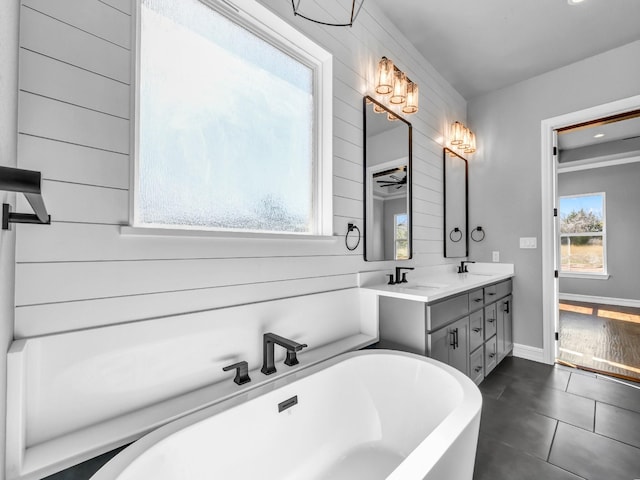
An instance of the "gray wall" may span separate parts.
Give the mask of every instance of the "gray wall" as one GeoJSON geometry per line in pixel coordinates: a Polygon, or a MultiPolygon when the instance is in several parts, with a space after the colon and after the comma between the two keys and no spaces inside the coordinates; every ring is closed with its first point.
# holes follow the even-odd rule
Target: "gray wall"
{"type": "Polygon", "coordinates": [[[477,135],[478,151],[473,155],[469,166],[470,228],[480,224],[486,229],[486,239],[480,243],[470,242],[470,259],[478,261],[491,261],[491,251],[500,251],[501,261],[515,264],[514,297],[514,343],[540,348],[543,344],[542,291],[541,217],[541,120],[640,94],[640,40],[632,43],[471,100],[468,104],[468,125],[477,135]],[[519,249],[519,237],[537,237],[539,248],[526,250],[519,249]]]}
{"type": "Polygon", "coordinates": [[[640,257],[637,252],[640,235],[640,163],[627,164],[559,174],[558,182],[558,194],[562,196],[598,192],[606,192],[606,243],[608,272],[611,277],[607,280],[560,278],[560,292],[585,295],[640,300],[640,291],[638,287],[638,273],[640,269],[640,257]]]}
{"type": "MultiPolygon", "coordinates": [[[[0,166],[16,166],[17,103],[18,51],[18,9],[19,5],[17,1],[8,1],[3,3],[0,18],[0,166]]],[[[0,349],[5,353],[13,337],[14,313],[15,227],[12,231],[0,230],[0,349]]],[[[0,356],[0,472],[5,472],[5,428],[6,406],[6,356],[3,352],[0,356]]],[[[9,203],[15,206],[15,195],[0,191],[0,203],[9,203]]]]}

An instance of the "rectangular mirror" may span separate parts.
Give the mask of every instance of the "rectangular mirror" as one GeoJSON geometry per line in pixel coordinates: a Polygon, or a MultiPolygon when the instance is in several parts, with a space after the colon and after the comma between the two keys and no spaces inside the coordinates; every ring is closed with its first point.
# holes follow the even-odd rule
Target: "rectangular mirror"
{"type": "Polygon", "coordinates": [[[364,257],[366,261],[405,260],[412,258],[411,180],[412,150],[412,127],[410,123],[368,95],[363,100],[364,132],[364,176],[363,180],[364,196],[364,257]]]}
{"type": "Polygon", "coordinates": [[[468,165],[467,160],[449,148],[443,148],[444,200],[444,256],[448,258],[468,257],[468,165]]]}

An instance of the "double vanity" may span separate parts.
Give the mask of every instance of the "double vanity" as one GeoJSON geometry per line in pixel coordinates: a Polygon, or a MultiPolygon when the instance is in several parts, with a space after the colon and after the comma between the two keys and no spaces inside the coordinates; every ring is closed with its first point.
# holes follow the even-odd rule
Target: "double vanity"
{"type": "Polygon", "coordinates": [[[405,351],[430,357],[452,366],[470,377],[476,384],[480,383],[513,348],[512,323],[512,282],[513,270],[510,265],[498,264],[476,264],[469,266],[470,272],[461,273],[447,272],[430,273],[405,283],[391,285],[385,284],[368,286],[379,296],[379,322],[380,340],[378,347],[405,351]]]}

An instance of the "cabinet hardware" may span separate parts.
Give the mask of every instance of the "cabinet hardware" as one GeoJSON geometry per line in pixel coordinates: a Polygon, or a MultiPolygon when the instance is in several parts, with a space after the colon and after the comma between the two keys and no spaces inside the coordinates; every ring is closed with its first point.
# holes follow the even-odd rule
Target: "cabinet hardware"
{"type": "Polygon", "coordinates": [[[476,366],[478,367],[474,367],[476,368],[474,369],[476,373],[478,373],[482,370],[482,366],[476,366]]]}
{"type": "Polygon", "coordinates": [[[479,333],[482,331],[482,330],[483,329],[478,327],[476,328],[471,329],[474,331],[472,332],[479,333]]]}

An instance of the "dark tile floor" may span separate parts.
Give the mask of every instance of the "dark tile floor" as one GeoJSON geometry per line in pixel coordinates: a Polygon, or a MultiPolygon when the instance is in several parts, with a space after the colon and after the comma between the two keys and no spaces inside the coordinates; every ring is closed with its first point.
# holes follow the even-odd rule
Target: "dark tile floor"
{"type": "Polygon", "coordinates": [[[561,366],[550,366],[508,356],[479,386],[483,396],[483,407],[474,480],[540,480],[629,480],[640,479],[640,384],[634,384],[561,366]]]}

